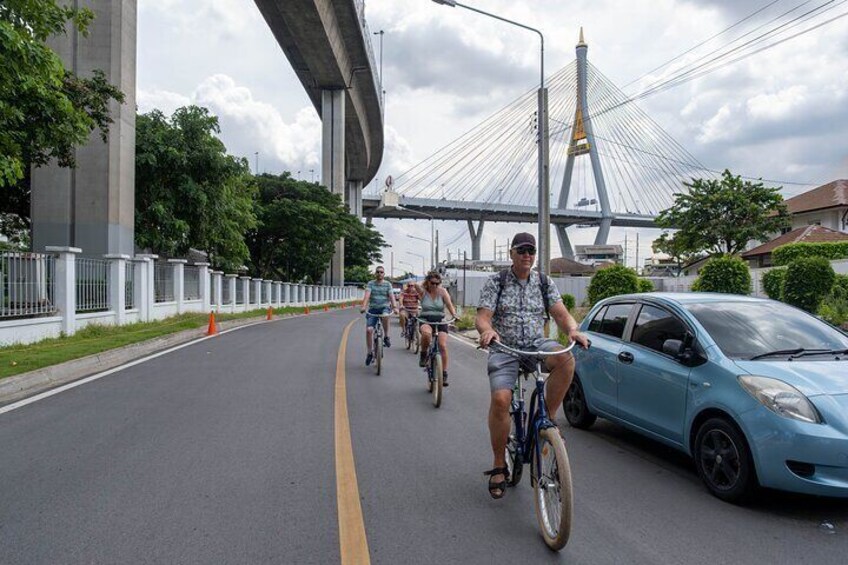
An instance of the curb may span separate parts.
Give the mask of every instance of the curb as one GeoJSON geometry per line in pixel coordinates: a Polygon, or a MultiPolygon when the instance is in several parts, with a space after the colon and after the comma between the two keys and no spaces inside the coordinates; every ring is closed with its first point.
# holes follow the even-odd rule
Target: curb
{"type": "MultiPolygon", "coordinates": [[[[162,350],[206,337],[206,328],[196,328],[124,346],[13,376],[0,380],[0,406],[6,405],[89,376],[104,371],[112,369],[162,350]]],[[[271,320],[248,318],[217,323],[219,331],[250,325],[258,325],[293,318],[308,317],[304,314],[290,314],[271,320]]]]}

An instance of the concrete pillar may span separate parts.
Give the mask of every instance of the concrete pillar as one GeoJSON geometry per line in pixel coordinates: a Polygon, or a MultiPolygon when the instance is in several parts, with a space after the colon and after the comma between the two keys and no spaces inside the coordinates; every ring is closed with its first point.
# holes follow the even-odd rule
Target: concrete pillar
{"type": "Polygon", "coordinates": [[[480,260],[481,256],[481,243],[484,224],[484,220],[480,219],[478,226],[475,231],[473,220],[467,220],[472,246],[472,260],[480,260]]]}
{"type": "Polygon", "coordinates": [[[136,257],[143,260],[147,259],[146,278],[146,297],[145,302],[147,302],[148,308],[146,321],[151,321],[156,319],[155,300],[155,263],[159,256],[155,254],[141,254],[136,257]]]}
{"type": "Polygon", "coordinates": [[[250,309],[249,306],[251,303],[251,291],[250,287],[251,277],[247,276],[240,277],[243,293],[243,300],[244,310],[246,311],[250,309]]]}
{"type": "Polygon", "coordinates": [[[263,304],[262,289],[263,281],[260,277],[252,279],[253,283],[253,289],[254,299],[253,303],[258,306],[262,306],[263,304]]]}
{"type": "Polygon", "coordinates": [[[213,298],[215,306],[215,311],[220,311],[223,305],[222,303],[223,295],[223,287],[224,281],[223,276],[223,272],[217,271],[213,271],[212,275],[215,281],[214,288],[214,294],[213,298]]]}
{"type": "Polygon", "coordinates": [[[362,197],[363,185],[362,181],[356,181],[352,180],[347,182],[347,192],[345,201],[349,207],[349,212],[359,218],[362,218],[363,214],[362,197]]]}
{"type": "Polygon", "coordinates": [[[280,307],[282,304],[282,283],[279,281],[273,281],[273,303],[275,307],[280,307]]]}
{"type": "Polygon", "coordinates": [[[79,248],[55,246],[49,246],[44,250],[49,253],[54,253],[58,255],[55,264],[54,296],[57,309],[62,317],[61,330],[64,334],[69,336],[75,334],[76,302],[76,270],[75,257],[83,251],[79,248]]]}
{"type": "Polygon", "coordinates": [[[184,311],[184,267],[187,262],[185,259],[168,259],[168,263],[173,265],[174,277],[174,296],[177,306],[177,312],[181,315],[184,311]]]}
{"type": "Polygon", "coordinates": [[[272,281],[268,280],[264,280],[263,283],[265,285],[266,293],[266,305],[271,306],[275,303],[273,292],[272,281]]]}
{"type": "MultiPolygon", "coordinates": [[[[322,90],[322,183],[331,192],[340,196],[344,205],[346,185],[345,175],[345,90],[322,90]]],[[[334,256],[324,276],[326,284],[340,284],[344,278],[344,238],[336,242],[334,256]]]]}
{"type": "Polygon", "coordinates": [[[110,309],[115,312],[115,321],[117,325],[122,325],[126,323],[126,267],[127,261],[131,258],[127,255],[118,254],[116,255],[105,255],[104,258],[110,261],[109,268],[110,271],[108,292],[110,309]]]}
{"type": "Polygon", "coordinates": [[[574,252],[567,231],[568,226],[559,224],[555,225],[562,257],[574,260],[574,252]]]}
{"type": "Polygon", "coordinates": [[[134,294],[133,298],[134,308],[138,310],[138,318],[140,322],[149,321],[150,317],[150,312],[154,299],[152,295],[152,289],[150,289],[148,283],[149,279],[148,274],[148,269],[152,269],[151,259],[136,257],[133,260],[133,271],[134,281],[133,288],[134,294]]]}
{"type": "Polygon", "coordinates": [[[283,299],[283,304],[287,306],[291,304],[291,285],[288,283],[282,283],[283,299]]]}
{"type": "Polygon", "coordinates": [[[225,284],[227,284],[229,288],[229,300],[228,305],[230,313],[234,313],[236,304],[237,290],[236,286],[238,282],[237,280],[238,276],[237,274],[226,274],[225,277],[226,281],[225,284]]]}
{"type": "Polygon", "coordinates": [[[87,0],[78,4],[92,10],[95,16],[89,27],[87,36],[82,35],[69,25],[66,33],[50,39],[49,44],[60,56],[67,67],[83,77],[90,77],[95,69],[103,71],[107,81],[120,89],[126,97],[123,105],[113,102],[108,107],[113,120],[106,142],[102,142],[100,130],[92,132],[88,142],[75,151],[76,169],[61,168],[55,162],[32,171],[32,205],[33,251],[43,251],[49,245],[71,246],[83,249],[87,256],[98,257],[107,254],[133,255],[134,251],[134,214],[136,87],[136,26],[137,0],[87,0]]]}
{"type": "Polygon", "coordinates": [[[199,269],[199,280],[201,304],[201,312],[209,312],[213,301],[211,294],[211,280],[209,268],[210,263],[200,262],[195,264],[199,269]]]}

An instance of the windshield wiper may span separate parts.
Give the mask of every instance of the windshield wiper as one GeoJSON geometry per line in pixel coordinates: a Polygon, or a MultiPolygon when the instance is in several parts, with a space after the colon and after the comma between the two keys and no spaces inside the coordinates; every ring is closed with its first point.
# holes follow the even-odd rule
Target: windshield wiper
{"type": "Polygon", "coordinates": [[[798,348],[794,349],[777,350],[765,353],[756,355],[749,358],[749,360],[754,360],[767,357],[774,356],[792,356],[800,354],[809,351],[804,348],[798,348]]]}
{"type": "Polygon", "coordinates": [[[835,355],[840,354],[848,354],[848,349],[816,349],[812,350],[806,350],[798,353],[794,357],[801,357],[811,355],[816,355],[831,354],[835,355]]]}

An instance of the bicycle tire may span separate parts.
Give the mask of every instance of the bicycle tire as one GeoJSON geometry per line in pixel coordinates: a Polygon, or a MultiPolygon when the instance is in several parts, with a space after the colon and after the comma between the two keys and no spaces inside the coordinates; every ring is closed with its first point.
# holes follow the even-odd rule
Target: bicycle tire
{"type": "Polygon", "coordinates": [[[420,332],[418,326],[418,324],[416,324],[414,339],[414,352],[416,355],[420,353],[421,347],[420,336],[420,332]]]}
{"type": "Polygon", "coordinates": [[[557,428],[552,426],[541,431],[538,436],[539,446],[542,461],[535,481],[534,496],[537,520],[541,534],[547,546],[555,551],[561,550],[568,542],[571,531],[573,507],[573,496],[571,472],[567,453],[564,442],[557,428]]]}
{"type": "Polygon", "coordinates": [[[441,355],[437,353],[437,354],[433,356],[432,365],[433,375],[432,386],[433,404],[435,408],[439,408],[441,406],[443,398],[443,368],[441,355]]]}
{"type": "Polygon", "coordinates": [[[427,360],[425,374],[427,378],[427,389],[428,393],[433,393],[434,379],[430,377],[432,373],[431,368],[431,364],[429,360],[427,360]]]}
{"type": "Polygon", "coordinates": [[[382,338],[376,338],[374,346],[375,350],[376,370],[376,374],[380,377],[382,370],[383,348],[382,338]]]}

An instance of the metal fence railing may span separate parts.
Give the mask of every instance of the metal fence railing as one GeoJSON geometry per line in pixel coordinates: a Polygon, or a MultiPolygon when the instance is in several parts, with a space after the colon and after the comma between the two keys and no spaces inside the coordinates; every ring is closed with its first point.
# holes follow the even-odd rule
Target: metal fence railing
{"type": "Polygon", "coordinates": [[[169,302],[175,301],[174,288],[174,265],[169,263],[159,262],[154,263],[154,298],[156,303],[169,302]]]}
{"type": "Polygon", "coordinates": [[[183,300],[196,300],[200,299],[200,268],[196,266],[185,266],[183,270],[183,300]]]}
{"type": "Polygon", "coordinates": [[[229,278],[222,278],[222,304],[229,304],[231,303],[229,278]]]}
{"type": "Polygon", "coordinates": [[[76,261],[76,313],[106,311],[110,309],[109,298],[109,282],[110,276],[109,261],[101,259],[79,258],[76,261]]]}
{"type": "Polygon", "coordinates": [[[241,280],[237,279],[236,282],[236,297],[235,304],[245,304],[245,295],[244,288],[245,286],[241,280]]]}
{"type": "Polygon", "coordinates": [[[135,266],[132,262],[128,261],[125,264],[125,309],[128,310],[135,308],[134,299],[135,277],[135,266]]]}
{"type": "Polygon", "coordinates": [[[0,254],[0,319],[40,316],[54,314],[57,310],[54,305],[54,285],[55,257],[48,254],[5,252],[0,254]]]}

